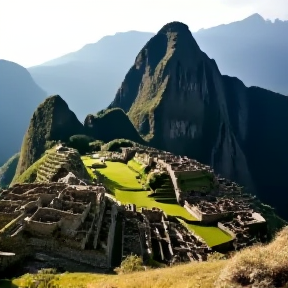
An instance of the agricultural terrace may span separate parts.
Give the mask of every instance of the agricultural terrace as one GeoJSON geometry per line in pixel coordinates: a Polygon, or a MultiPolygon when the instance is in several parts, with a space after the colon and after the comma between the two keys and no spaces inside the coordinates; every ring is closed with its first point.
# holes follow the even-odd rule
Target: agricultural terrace
{"type": "MultiPolygon", "coordinates": [[[[126,165],[120,162],[116,162],[106,161],[106,167],[96,169],[101,175],[105,176],[103,180],[105,186],[113,193],[117,200],[124,204],[131,203],[135,204],[139,210],[142,207],[150,208],[157,207],[163,210],[167,215],[175,216],[187,221],[192,220],[196,221],[196,219],[175,201],[168,200],[167,196],[163,199],[155,197],[151,197],[151,191],[145,191],[146,177],[142,177],[141,180],[139,176],[145,172],[141,165],[132,160],[126,165]]],[[[187,224],[188,228],[204,239],[209,246],[214,246],[231,240],[231,237],[218,228],[216,227],[206,227],[198,225],[187,224]]],[[[93,163],[99,163],[99,159],[92,159],[87,156],[83,156],[82,160],[90,173],[90,175],[93,174],[93,169],[89,168],[93,163]]]]}

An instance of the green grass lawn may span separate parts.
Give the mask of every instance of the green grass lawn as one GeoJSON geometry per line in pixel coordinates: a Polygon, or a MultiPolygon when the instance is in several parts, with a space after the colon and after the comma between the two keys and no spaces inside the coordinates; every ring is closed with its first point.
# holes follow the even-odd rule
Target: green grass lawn
{"type": "Polygon", "coordinates": [[[179,216],[184,218],[188,220],[198,220],[194,217],[189,213],[188,213],[186,209],[177,204],[168,204],[157,202],[155,201],[153,197],[148,197],[149,193],[150,192],[144,191],[124,191],[116,189],[115,191],[115,195],[116,199],[120,201],[124,204],[131,203],[136,204],[137,208],[144,207],[148,208],[157,207],[161,209],[167,214],[173,216],[179,216]]]}
{"type": "MultiPolygon", "coordinates": [[[[104,184],[109,185],[109,189],[114,191],[115,198],[124,204],[131,203],[135,204],[139,210],[142,207],[150,208],[157,207],[163,210],[167,214],[173,216],[177,216],[187,220],[198,220],[190,214],[186,209],[177,204],[159,203],[152,197],[147,196],[152,192],[143,191],[141,186],[136,178],[138,174],[132,170],[126,165],[122,163],[106,161],[107,167],[97,169],[101,174],[110,179],[104,184]],[[138,191],[133,191],[134,189],[138,191]]],[[[211,247],[231,240],[231,236],[225,233],[217,227],[207,227],[189,224],[187,224],[187,227],[205,240],[207,244],[211,247]]],[[[88,157],[81,157],[86,166],[90,166],[99,160],[96,159],[91,159],[88,157]]]]}
{"type": "Polygon", "coordinates": [[[137,173],[133,171],[126,165],[122,163],[118,162],[111,162],[107,161],[105,162],[107,166],[106,168],[102,168],[96,169],[98,171],[103,175],[115,182],[124,189],[126,188],[131,189],[136,189],[134,190],[142,189],[142,187],[141,183],[138,183],[138,179],[136,179],[137,173]]]}
{"type": "Polygon", "coordinates": [[[217,227],[210,227],[200,226],[192,224],[187,224],[187,227],[191,230],[192,230],[198,235],[205,240],[208,245],[208,246],[212,247],[229,241],[232,239],[231,236],[225,233],[220,229],[217,227]]]}
{"type": "Polygon", "coordinates": [[[131,168],[139,173],[143,173],[143,169],[144,169],[143,165],[139,164],[139,163],[132,159],[132,161],[131,159],[128,163],[128,166],[131,167],[131,168]]]}

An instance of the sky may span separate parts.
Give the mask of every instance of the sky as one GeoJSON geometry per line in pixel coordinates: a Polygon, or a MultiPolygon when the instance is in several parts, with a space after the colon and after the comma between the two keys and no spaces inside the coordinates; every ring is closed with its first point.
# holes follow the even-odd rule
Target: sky
{"type": "Polygon", "coordinates": [[[0,0],[0,58],[15,62],[25,67],[30,67],[61,56],[70,52],[78,50],[86,44],[96,42],[104,36],[131,30],[157,32],[165,24],[172,21],[180,21],[186,23],[192,32],[202,29],[241,20],[255,13],[259,13],[266,19],[274,20],[278,18],[282,20],[288,20],[288,0],[154,0],[50,0],[0,0]]]}

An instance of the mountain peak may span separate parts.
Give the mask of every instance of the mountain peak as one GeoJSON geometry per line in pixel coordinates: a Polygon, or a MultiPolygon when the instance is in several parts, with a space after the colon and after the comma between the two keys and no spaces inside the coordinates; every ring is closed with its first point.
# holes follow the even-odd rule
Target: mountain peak
{"type": "Polygon", "coordinates": [[[243,20],[248,21],[246,20],[253,21],[264,22],[265,20],[260,14],[256,13],[254,14],[253,14],[243,20]]]}
{"type": "Polygon", "coordinates": [[[187,25],[181,22],[175,21],[168,23],[161,28],[158,33],[159,34],[163,33],[167,33],[176,32],[176,33],[183,32],[189,32],[190,34],[189,27],[187,25]]]}
{"type": "Polygon", "coordinates": [[[31,119],[30,124],[24,138],[21,149],[20,157],[16,172],[14,179],[15,180],[31,165],[40,158],[47,148],[52,145],[55,141],[66,141],[73,135],[84,133],[84,128],[75,115],[69,108],[66,102],[58,95],[54,95],[47,98],[43,103],[38,106],[31,119]]]}

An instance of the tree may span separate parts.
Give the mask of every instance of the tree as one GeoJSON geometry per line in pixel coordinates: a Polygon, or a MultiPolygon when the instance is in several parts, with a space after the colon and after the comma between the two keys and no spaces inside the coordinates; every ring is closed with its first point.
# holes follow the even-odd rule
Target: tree
{"type": "Polygon", "coordinates": [[[90,148],[89,143],[94,139],[91,139],[91,137],[84,135],[74,135],[69,138],[69,143],[68,141],[67,146],[78,150],[79,153],[83,155],[84,154],[88,152],[90,152],[90,148]]]}

